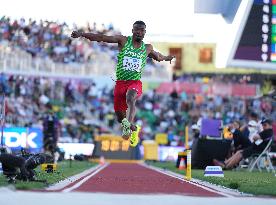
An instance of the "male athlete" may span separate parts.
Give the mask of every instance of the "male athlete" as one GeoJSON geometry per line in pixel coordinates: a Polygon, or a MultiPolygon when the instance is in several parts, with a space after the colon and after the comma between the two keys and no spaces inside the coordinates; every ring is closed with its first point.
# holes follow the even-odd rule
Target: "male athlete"
{"type": "Polygon", "coordinates": [[[74,38],[83,37],[92,41],[112,43],[117,43],[119,51],[118,57],[118,61],[116,69],[116,84],[114,90],[114,109],[119,123],[121,123],[122,129],[122,135],[125,140],[130,139],[130,144],[133,148],[139,143],[139,137],[138,135],[141,128],[134,124],[134,119],[136,110],[135,105],[137,98],[141,96],[142,92],[142,83],[140,79],[146,64],[147,56],[157,61],[171,61],[175,56],[165,56],[153,50],[153,46],[150,44],[145,44],[143,41],[146,31],[146,24],[142,21],[137,21],[133,24],[132,35],[127,37],[121,35],[109,36],[101,34],[85,33],[77,31],[72,31],[71,37],[74,38]]]}

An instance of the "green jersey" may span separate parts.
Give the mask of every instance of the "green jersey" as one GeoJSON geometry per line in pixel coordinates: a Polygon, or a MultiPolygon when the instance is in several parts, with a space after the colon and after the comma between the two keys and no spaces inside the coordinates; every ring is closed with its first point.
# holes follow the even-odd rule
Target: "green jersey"
{"type": "Polygon", "coordinates": [[[118,58],[118,62],[116,68],[116,76],[117,80],[140,80],[144,69],[146,64],[147,55],[146,48],[146,47],[143,41],[142,44],[140,48],[134,48],[132,44],[132,38],[133,37],[129,36],[126,43],[122,49],[119,53],[117,57],[118,58]]]}

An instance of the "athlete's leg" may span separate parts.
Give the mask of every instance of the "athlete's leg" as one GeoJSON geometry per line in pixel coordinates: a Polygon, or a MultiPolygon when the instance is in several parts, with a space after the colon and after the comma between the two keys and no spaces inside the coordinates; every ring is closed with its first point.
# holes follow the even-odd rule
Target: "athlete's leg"
{"type": "Polygon", "coordinates": [[[117,117],[117,121],[120,123],[122,123],[122,121],[125,117],[126,119],[126,111],[115,111],[115,113],[117,117]]]}
{"type": "MultiPolygon", "coordinates": [[[[126,120],[126,111],[115,111],[115,113],[117,117],[118,122],[123,126],[122,122],[125,118],[126,120]]],[[[122,137],[124,138],[122,139],[128,140],[128,138],[129,138],[131,133],[128,134],[130,135],[126,135],[124,134],[128,132],[124,131],[122,137]]]]}
{"type": "Polygon", "coordinates": [[[131,133],[130,124],[126,118],[126,109],[127,111],[126,97],[127,87],[123,85],[125,84],[120,83],[116,83],[114,90],[114,110],[116,114],[118,122],[121,124],[122,130],[122,135],[124,139],[128,139],[130,137],[131,133]]]}
{"type": "Polygon", "coordinates": [[[135,107],[137,96],[137,92],[133,89],[129,89],[126,94],[126,102],[128,107],[127,118],[128,120],[131,124],[131,130],[134,131],[136,130],[136,126],[134,124],[134,120],[136,112],[136,107],[135,107]]]}
{"type": "Polygon", "coordinates": [[[130,89],[127,91],[126,98],[126,99],[128,107],[127,118],[128,120],[131,124],[130,128],[132,131],[132,133],[130,137],[130,146],[135,147],[139,142],[139,134],[141,127],[139,126],[134,125],[134,120],[136,112],[136,108],[135,106],[138,94],[135,89],[130,89]]]}

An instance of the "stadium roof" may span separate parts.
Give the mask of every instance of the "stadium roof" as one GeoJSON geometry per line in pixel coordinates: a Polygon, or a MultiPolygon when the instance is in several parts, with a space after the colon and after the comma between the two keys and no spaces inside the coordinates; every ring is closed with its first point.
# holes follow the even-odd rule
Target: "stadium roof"
{"type": "Polygon", "coordinates": [[[74,1],[70,0],[52,0],[44,1],[43,7],[41,1],[33,0],[22,1],[20,0],[10,0],[1,2],[0,13],[2,14],[17,19],[22,17],[35,19],[52,20],[61,22],[65,21],[71,23],[84,24],[87,22],[91,23],[96,22],[100,24],[103,23],[107,24],[111,23],[125,35],[130,35],[133,21],[140,20],[144,20],[147,25],[148,41],[185,42],[196,42],[201,41],[214,42],[216,37],[214,28],[223,20],[219,14],[213,15],[198,15],[194,14],[194,0],[159,0],[158,2],[145,0],[133,1],[119,0],[115,1],[111,0],[103,0],[99,1],[83,0],[74,1]],[[14,5],[19,9],[15,9],[14,5]]]}

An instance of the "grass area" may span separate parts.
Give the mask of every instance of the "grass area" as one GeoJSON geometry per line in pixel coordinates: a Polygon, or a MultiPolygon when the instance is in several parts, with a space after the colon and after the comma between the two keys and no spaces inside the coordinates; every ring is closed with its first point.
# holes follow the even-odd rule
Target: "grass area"
{"type": "MultiPolygon", "coordinates": [[[[265,171],[261,173],[257,171],[256,172],[238,171],[224,171],[224,178],[218,177],[204,177],[204,170],[196,170],[192,169],[192,178],[198,179],[210,182],[214,184],[221,185],[229,188],[236,189],[242,192],[246,193],[250,193],[256,195],[271,195],[276,196],[276,177],[273,173],[268,173],[265,171]]],[[[171,162],[148,162],[148,164],[175,172],[184,175],[186,171],[179,170],[175,167],[175,163],[171,162]]]]}
{"type": "MultiPolygon", "coordinates": [[[[86,161],[72,161],[72,165],[70,168],[70,162],[68,161],[63,161],[58,163],[57,167],[57,171],[53,173],[47,173],[45,172],[40,170],[40,167],[37,168],[37,179],[40,180],[47,180],[47,184],[53,184],[65,179],[66,178],[73,175],[77,174],[97,164],[86,161]]],[[[16,181],[16,184],[14,184],[15,188],[18,189],[24,190],[35,189],[40,189],[44,188],[48,185],[46,184],[41,182],[30,182],[16,181]]],[[[10,185],[7,181],[7,179],[2,175],[0,175],[0,186],[6,186],[10,185]]]]}

